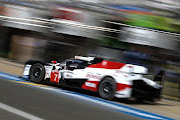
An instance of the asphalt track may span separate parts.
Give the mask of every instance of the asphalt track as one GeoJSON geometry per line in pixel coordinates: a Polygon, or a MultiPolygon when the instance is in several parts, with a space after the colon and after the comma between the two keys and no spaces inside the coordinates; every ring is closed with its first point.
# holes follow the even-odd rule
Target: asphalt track
{"type": "Polygon", "coordinates": [[[87,120],[97,119],[104,120],[108,119],[116,120],[116,119],[120,120],[124,120],[128,119],[129,120],[144,119],[171,120],[171,118],[164,117],[159,115],[132,108],[116,103],[112,101],[108,101],[95,97],[75,92],[71,91],[63,90],[59,88],[32,83],[28,81],[19,78],[15,76],[9,75],[4,73],[0,73],[0,115],[0,119],[5,120],[11,120],[15,119],[16,120],[27,119],[44,120],[42,119],[51,120],[61,119],[64,120],[69,120],[73,119],[82,120],[86,119],[87,120]]]}
{"type": "MultiPolygon", "coordinates": [[[[134,120],[141,119],[130,115],[114,111],[100,107],[73,99],[72,99],[68,97],[55,94],[54,93],[45,91],[38,89],[22,84],[20,84],[16,82],[8,81],[4,79],[0,79],[0,103],[7,105],[22,111],[38,117],[37,119],[39,118],[49,120],[93,120],[91,119],[108,120],[110,119],[115,120],[134,120]]],[[[21,120],[28,119],[14,113],[12,113],[1,108],[0,111],[0,119],[3,120],[21,120]]]]}

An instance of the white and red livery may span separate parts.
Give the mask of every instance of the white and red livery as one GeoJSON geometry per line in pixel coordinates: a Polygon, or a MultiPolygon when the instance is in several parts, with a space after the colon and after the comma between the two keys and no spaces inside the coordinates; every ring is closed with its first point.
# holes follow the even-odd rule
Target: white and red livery
{"type": "Polygon", "coordinates": [[[102,59],[103,58],[91,57],[75,56],[75,58],[68,59],[64,62],[58,63],[55,60],[50,63],[44,63],[40,61],[30,60],[26,62],[24,70],[23,77],[28,78],[32,81],[36,83],[41,83],[44,81],[50,81],[62,86],[66,86],[80,88],[92,91],[98,92],[101,97],[105,99],[111,99],[115,97],[120,98],[130,98],[142,100],[154,100],[160,98],[161,90],[162,86],[155,81],[161,82],[164,72],[162,71],[155,76],[153,81],[142,76],[148,73],[148,69],[142,66],[140,66],[129,64],[115,62],[102,59]]]}

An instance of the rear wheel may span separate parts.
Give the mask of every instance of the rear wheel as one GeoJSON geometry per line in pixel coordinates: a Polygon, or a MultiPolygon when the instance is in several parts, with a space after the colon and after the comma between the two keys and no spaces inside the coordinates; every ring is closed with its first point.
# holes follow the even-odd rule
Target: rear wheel
{"type": "Polygon", "coordinates": [[[34,64],[31,68],[30,73],[30,78],[32,82],[38,83],[42,83],[44,79],[45,75],[45,69],[43,65],[39,63],[34,64]]]}
{"type": "Polygon", "coordinates": [[[116,85],[115,81],[111,78],[109,77],[105,77],[107,78],[103,78],[105,79],[100,83],[98,91],[100,96],[105,99],[109,99],[107,100],[113,99],[116,91],[116,85]]]}

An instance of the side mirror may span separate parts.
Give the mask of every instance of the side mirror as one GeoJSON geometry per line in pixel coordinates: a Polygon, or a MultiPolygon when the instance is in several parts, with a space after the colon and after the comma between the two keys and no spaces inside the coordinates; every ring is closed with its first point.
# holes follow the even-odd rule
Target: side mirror
{"type": "Polygon", "coordinates": [[[52,60],[51,63],[56,64],[57,62],[58,61],[52,60]]]}

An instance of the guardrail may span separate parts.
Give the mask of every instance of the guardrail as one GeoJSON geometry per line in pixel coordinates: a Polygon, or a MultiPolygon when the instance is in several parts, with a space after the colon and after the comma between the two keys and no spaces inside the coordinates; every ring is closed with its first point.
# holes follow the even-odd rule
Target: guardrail
{"type": "MultiPolygon", "coordinates": [[[[127,31],[115,29],[104,27],[89,25],[82,23],[75,23],[73,22],[60,20],[52,19],[48,20],[50,19],[33,18],[32,19],[20,18],[6,16],[2,16],[1,14],[0,19],[3,21],[15,23],[17,23],[21,24],[34,26],[39,27],[47,28],[52,29],[53,27],[53,25],[63,24],[68,26],[81,28],[86,29],[100,31],[106,32],[123,33],[127,34],[130,32],[128,31],[127,31]]],[[[151,31],[159,33],[161,33],[171,36],[175,37],[180,38],[180,34],[169,32],[162,31],[158,30],[151,29],[140,27],[130,25],[119,23],[109,21],[105,20],[100,20],[100,21],[109,23],[114,24],[120,25],[126,27],[134,28],[144,30],[151,31]]],[[[180,41],[179,39],[178,41],[180,41]]]]}

